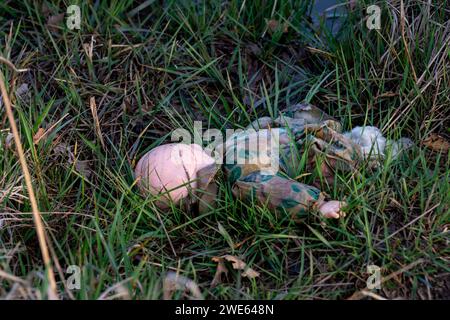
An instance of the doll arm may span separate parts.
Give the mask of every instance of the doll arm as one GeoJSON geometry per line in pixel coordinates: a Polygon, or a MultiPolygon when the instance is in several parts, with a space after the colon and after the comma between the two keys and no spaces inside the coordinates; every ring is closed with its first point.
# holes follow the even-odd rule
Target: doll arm
{"type": "Polygon", "coordinates": [[[220,167],[214,163],[201,169],[197,171],[197,176],[194,202],[198,202],[198,209],[200,213],[204,213],[209,211],[211,209],[215,208],[217,199],[218,188],[216,183],[214,179],[220,167]]]}

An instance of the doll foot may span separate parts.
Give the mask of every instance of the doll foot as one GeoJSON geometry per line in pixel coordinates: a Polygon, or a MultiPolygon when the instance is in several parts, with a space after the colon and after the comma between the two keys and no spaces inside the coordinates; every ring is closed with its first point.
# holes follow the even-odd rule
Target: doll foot
{"type": "Polygon", "coordinates": [[[319,210],[323,216],[323,217],[328,218],[333,218],[338,219],[342,217],[345,217],[345,213],[340,209],[344,208],[347,204],[345,203],[347,202],[331,200],[333,201],[328,201],[323,204],[319,207],[319,210]]]}

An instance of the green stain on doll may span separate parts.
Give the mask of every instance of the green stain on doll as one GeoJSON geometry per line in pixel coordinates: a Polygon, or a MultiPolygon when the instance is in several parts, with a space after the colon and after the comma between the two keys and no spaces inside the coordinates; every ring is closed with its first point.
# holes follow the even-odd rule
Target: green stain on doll
{"type": "Polygon", "coordinates": [[[261,175],[261,182],[266,182],[272,179],[273,177],[273,175],[261,175]]]}
{"type": "Polygon", "coordinates": [[[299,185],[293,183],[291,186],[291,189],[295,192],[297,193],[301,191],[301,189],[299,185]]]}
{"type": "Polygon", "coordinates": [[[273,175],[269,175],[261,174],[261,172],[257,171],[255,171],[240,179],[241,181],[248,182],[260,183],[261,182],[266,182],[270,180],[274,177],[273,175]]]}
{"type": "Polygon", "coordinates": [[[252,173],[251,173],[246,176],[241,178],[240,180],[244,182],[251,182],[255,183],[259,181],[258,178],[258,176],[256,172],[252,173]]]}
{"type": "Polygon", "coordinates": [[[299,202],[293,199],[286,198],[288,199],[283,199],[281,202],[281,207],[287,209],[292,208],[300,204],[299,203],[299,202]]]}
{"type": "Polygon", "coordinates": [[[314,200],[318,200],[319,198],[320,192],[321,191],[315,188],[312,187],[307,189],[308,193],[314,200]]]}
{"type": "Polygon", "coordinates": [[[233,183],[241,177],[242,171],[241,167],[240,166],[236,166],[231,170],[229,179],[231,183],[233,183]]]}
{"type": "Polygon", "coordinates": [[[225,164],[224,166],[226,170],[230,171],[234,168],[235,164],[225,164]]]}

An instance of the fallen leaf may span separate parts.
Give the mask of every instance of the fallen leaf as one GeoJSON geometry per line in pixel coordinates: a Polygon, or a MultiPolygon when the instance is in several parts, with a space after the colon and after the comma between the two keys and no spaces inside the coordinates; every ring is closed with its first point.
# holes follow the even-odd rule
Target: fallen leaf
{"type": "Polygon", "coordinates": [[[213,257],[212,260],[213,261],[217,263],[217,269],[214,277],[211,283],[211,286],[212,288],[216,286],[220,283],[221,283],[222,274],[228,275],[228,270],[225,265],[224,260],[222,257],[213,257]]]}
{"type": "Polygon", "coordinates": [[[433,133],[426,138],[426,139],[422,141],[422,144],[431,149],[434,151],[441,152],[448,152],[450,148],[450,142],[449,142],[443,137],[437,134],[433,133]]]}
{"type": "Polygon", "coordinates": [[[231,255],[226,255],[222,258],[224,258],[228,261],[232,263],[233,268],[237,270],[244,270],[245,266],[246,268],[246,263],[240,259],[235,256],[231,255]]]}
{"type": "Polygon", "coordinates": [[[33,142],[34,144],[38,144],[40,140],[41,140],[45,133],[45,131],[41,126],[33,137],[33,142]]]}
{"type": "Polygon", "coordinates": [[[251,268],[249,268],[241,274],[243,275],[241,276],[251,279],[258,277],[259,277],[260,274],[256,271],[251,268]]]}
{"type": "Polygon", "coordinates": [[[164,300],[169,300],[172,298],[174,291],[180,290],[189,291],[191,294],[191,298],[195,300],[204,300],[203,296],[197,284],[192,280],[184,276],[178,274],[174,272],[169,272],[166,276],[163,282],[163,296],[164,300]]]}
{"type": "Polygon", "coordinates": [[[259,277],[260,274],[256,271],[249,267],[247,267],[247,264],[242,260],[232,255],[226,255],[222,257],[226,260],[226,261],[231,262],[234,269],[237,270],[243,270],[242,276],[251,279],[257,277],[259,277]]]}

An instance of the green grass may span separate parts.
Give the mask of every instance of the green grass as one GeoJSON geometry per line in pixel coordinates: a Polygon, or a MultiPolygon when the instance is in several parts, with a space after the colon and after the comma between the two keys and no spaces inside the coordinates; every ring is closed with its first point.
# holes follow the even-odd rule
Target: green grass
{"type": "MultiPolygon", "coordinates": [[[[431,133],[449,137],[450,73],[450,12],[443,1],[407,3],[405,39],[412,59],[410,64],[400,26],[400,5],[389,6],[382,1],[382,29],[378,31],[365,28],[365,0],[348,17],[338,40],[325,30],[315,31],[308,19],[308,3],[301,1],[142,1],[143,7],[132,1],[80,1],[82,17],[81,30],[68,30],[62,22],[57,29],[46,26],[47,18],[66,11],[69,1],[44,1],[44,8],[31,1],[7,1],[0,2],[0,55],[29,72],[14,75],[4,64],[0,66],[7,79],[10,92],[25,82],[31,88],[26,96],[15,99],[15,111],[39,203],[54,252],[63,272],[70,265],[81,266],[81,290],[68,290],[57,274],[59,291],[63,298],[92,299],[117,295],[137,299],[162,299],[162,283],[167,271],[174,270],[196,281],[206,299],[343,299],[366,287],[367,265],[380,265],[384,277],[420,261],[384,283],[376,293],[386,298],[428,299],[449,298],[449,154],[428,149],[422,143],[431,133]],[[361,178],[338,177],[334,184],[323,189],[337,199],[347,198],[349,205],[347,217],[339,221],[324,221],[313,215],[300,225],[292,222],[288,216],[234,200],[229,185],[222,180],[218,208],[200,216],[174,207],[170,212],[157,212],[154,197],[143,198],[133,184],[133,169],[139,157],[154,147],[170,140],[171,131],[179,127],[192,130],[194,120],[202,120],[204,128],[243,128],[258,116],[273,115],[286,106],[306,99],[343,121],[345,130],[362,124],[379,126],[389,138],[410,137],[416,145],[398,159],[387,158],[382,168],[372,173],[364,171],[361,178]],[[210,287],[217,267],[212,257],[227,254],[237,255],[261,275],[250,281],[231,268],[227,278],[215,288],[210,287]],[[88,102],[95,97],[104,147],[99,138],[88,102]],[[32,138],[40,128],[52,130],[35,145],[32,138]],[[267,23],[271,18],[281,22],[278,30],[270,31],[267,23]],[[288,32],[283,32],[282,22],[288,22],[288,32]],[[92,55],[87,54],[93,40],[92,55]]],[[[0,114],[0,220],[0,271],[24,279],[24,283],[0,275],[0,298],[45,298],[47,284],[20,167],[13,148],[6,143],[9,127],[2,107],[0,114]]],[[[182,298],[184,293],[178,291],[173,298],[182,298]]],[[[307,184],[311,176],[300,179],[307,184]]]]}

